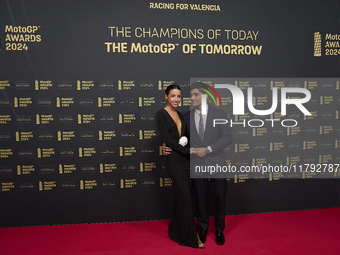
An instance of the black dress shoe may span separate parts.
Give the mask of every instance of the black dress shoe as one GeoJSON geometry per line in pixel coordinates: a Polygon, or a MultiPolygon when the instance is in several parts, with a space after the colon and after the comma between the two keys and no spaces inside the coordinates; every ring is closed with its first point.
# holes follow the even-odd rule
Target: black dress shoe
{"type": "Polygon", "coordinates": [[[225,242],[225,238],[223,232],[216,231],[216,243],[219,245],[223,245],[225,242]]]}
{"type": "Polygon", "coordinates": [[[209,231],[202,229],[201,229],[199,233],[199,237],[202,243],[205,243],[206,241],[207,232],[209,231]]]}

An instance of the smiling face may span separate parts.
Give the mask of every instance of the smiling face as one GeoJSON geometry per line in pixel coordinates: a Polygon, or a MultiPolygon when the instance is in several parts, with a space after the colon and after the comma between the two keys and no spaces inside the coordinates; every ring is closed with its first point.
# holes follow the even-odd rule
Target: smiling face
{"type": "Polygon", "coordinates": [[[181,96],[181,90],[175,89],[173,89],[169,91],[168,95],[165,95],[165,99],[167,100],[168,104],[170,107],[175,108],[180,104],[181,96]]]}
{"type": "Polygon", "coordinates": [[[202,94],[197,88],[195,88],[190,91],[190,97],[193,108],[194,107],[199,110],[201,110],[202,94]]]}

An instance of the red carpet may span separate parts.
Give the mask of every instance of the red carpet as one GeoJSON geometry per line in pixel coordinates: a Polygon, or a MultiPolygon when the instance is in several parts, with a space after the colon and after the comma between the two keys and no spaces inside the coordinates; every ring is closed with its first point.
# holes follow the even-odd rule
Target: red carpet
{"type": "Polygon", "coordinates": [[[167,226],[169,221],[160,221],[116,223],[52,226],[11,228],[0,228],[0,255],[25,254],[25,255],[66,254],[146,254],[150,255],[155,254],[226,254],[230,255],[237,254],[245,255],[250,254],[307,254],[328,254],[340,255],[340,208],[271,213],[231,216],[226,216],[226,243],[222,246],[218,246],[214,240],[213,227],[210,228],[204,250],[180,246],[170,240],[167,236],[167,226]]]}

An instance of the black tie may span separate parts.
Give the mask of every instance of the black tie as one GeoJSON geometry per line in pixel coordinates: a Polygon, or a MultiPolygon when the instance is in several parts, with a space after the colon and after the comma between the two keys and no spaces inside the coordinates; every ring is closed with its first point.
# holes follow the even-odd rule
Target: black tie
{"type": "Polygon", "coordinates": [[[203,120],[202,113],[200,113],[199,128],[199,136],[202,141],[204,140],[204,131],[203,120]]]}

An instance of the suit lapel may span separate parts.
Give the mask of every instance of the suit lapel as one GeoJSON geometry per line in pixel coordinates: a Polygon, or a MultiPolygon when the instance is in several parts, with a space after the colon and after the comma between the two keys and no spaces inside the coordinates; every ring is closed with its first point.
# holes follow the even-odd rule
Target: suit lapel
{"type": "Polygon", "coordinates": [[[195,117],[194,119],[195,113],[195,107],[190,113],[190,140],[191,138],[193,142],[194,141],[199,144],[203,143],[202,142],[198,134],[195,122],[195,117]]]}
{"type": "Polygon", "coordinates": [[[209,107],[208,110],[206,123],[204,135],[204,141],[210,140],[209,139],[210,134],[211,136],[212,128],[213,128],[212,125],[214,117],[211,115],[213,115],[211,109],[211,107],[209,107]]]}

